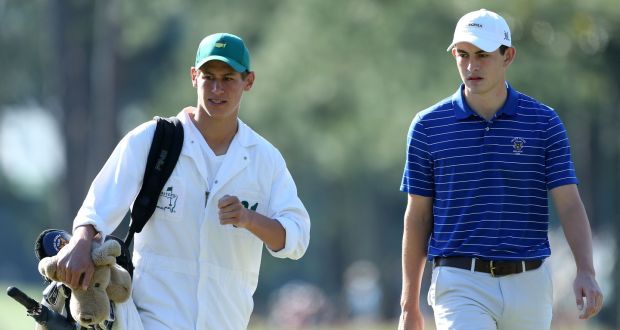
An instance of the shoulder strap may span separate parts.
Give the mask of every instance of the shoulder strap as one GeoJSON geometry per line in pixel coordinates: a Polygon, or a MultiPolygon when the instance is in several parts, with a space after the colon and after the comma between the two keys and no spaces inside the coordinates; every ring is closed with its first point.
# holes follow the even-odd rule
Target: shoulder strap
{"type": "Polygon", "coordinates": [[[139,233],[155,211],[160,193],[176,165],[182,148],[184,134],[182,124],[177,117],[164,118],[160,117],[155,117],[157,124],[155,132],[147,159],[142,186],[136,198],[132,207],[129,231],[125,239],[125,244],[129,247],[133,239],[134,233],[139,233]]]}

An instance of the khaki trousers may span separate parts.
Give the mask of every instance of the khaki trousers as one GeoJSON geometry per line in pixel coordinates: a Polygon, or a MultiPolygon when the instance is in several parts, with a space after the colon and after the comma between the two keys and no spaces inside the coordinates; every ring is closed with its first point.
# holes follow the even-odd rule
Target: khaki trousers
{"type": "Polygon", "coordinates": [[[431,285],[428,294],[428,303],[433,308],[437,330],[541,330],[550,329],[552,316],[553,286],[548,263],[544,262],[539,268],[525,272],[501,277],[493,277],[489,274],[456,268],[441,266],[433,269],[431,285]]]}

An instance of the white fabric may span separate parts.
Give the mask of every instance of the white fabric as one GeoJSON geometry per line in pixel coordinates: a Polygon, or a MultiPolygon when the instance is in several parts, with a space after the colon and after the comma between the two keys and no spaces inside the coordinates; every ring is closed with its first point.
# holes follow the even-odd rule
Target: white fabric
{"type": "MultiPolygon", "coordinates": [[[[310,221],[307,211],[297,196],[296,187],[279,151],[239,120],[239,129],[228,150],[225,160],[210,189],[206,186],[210,176],[196,141],[186,134],[180,158],[158,201],[158,208],[141,233],[135,234],[133,260],[135,267],[133,282],[133,296],[145,329],[243,329],[247,327],[253,306],[252,296],[257,286],[263,243],[247,230],[219,223],[217,201],[224,195],[235,195],[252,206],[257,203],[257,212],[280,222],[286,230],[285,248],[276,252],[268,250],[275,257],[297,259],[305,253],[309,242],[310,221]]],[[[135,128],[123,138],[93,182],[86,198],[74,221],[73,227],[90,224],[105,234],[111,233],[121,222],[140,187],[148,152],[156,125],[152,121],[135,128]]],[[[185,110],[178,115],[187,133],[193,124],[185,110]]]]}
{"type": "Polygon", "coordinates": [[[144,330],[139,314],[132,298],[130,296],[129,300],[122,303],[115,303],[115,320],[111,330],[144,330]]]}
{"type": "Polygon", "coordinates": [[[192,135],[192,139],[199,147],[201,151],[205,164],[207,168],[207,173],[212,173],[213,175],[209,176],[208,181],[208,189],[213,186],[213,182],[214,178],[217,174],[227,154],[220,155],[216,155],[201,134],[197,127],[193,124],[194,125],[190,125],[192,129],[187,133],[192,135]]]}
{"type": "Polygon", "coordinates": [[[469,13],[463,16],[457,23],[452,42],[447,49],[449,52],[458,42],[468,42],[487,52],[493,52],[502,45],[511,47],[511,36],[509,27],[503,17],[491,11],[485,9],[481,9],[469,13]]]}
{"type": "Polygon", "coordinates": [[[551,276],[547,263],[537,269],[517,274],[493,278],[490,274],[451,267],[440,266],[434,269],[428,294],[428,304],[433,307],[437,330],[539,330],[550,329],[552,316],[553,288],[551,276]]]}

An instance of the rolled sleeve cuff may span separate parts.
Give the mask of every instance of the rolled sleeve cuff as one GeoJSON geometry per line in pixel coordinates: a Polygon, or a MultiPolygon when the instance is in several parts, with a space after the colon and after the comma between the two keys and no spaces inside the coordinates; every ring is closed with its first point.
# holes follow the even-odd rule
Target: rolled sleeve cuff
{"type": "Polygon", "coordinates": [[[285,244],[284,248],[278,251],[274,251],[267,247],[267,249],[273,257],[284,258],[299,259],[303,255],[304,251],[303,245],[300,241],[301,231],[298,224],[294,221],[284,218],[278,218],[277,221],[281,223],[285,230],[285,244]]]}
{"type": "Polygon", "coordinates": [[[95,220],[88,218],[76,218],[73,223],[73,227],[72,229],[74,232],[76,228],[83,226],[92,225],[95,230],[103,236],[101,237],[105,237],[106,235],[104,231],[97,223],[95,220]]]}

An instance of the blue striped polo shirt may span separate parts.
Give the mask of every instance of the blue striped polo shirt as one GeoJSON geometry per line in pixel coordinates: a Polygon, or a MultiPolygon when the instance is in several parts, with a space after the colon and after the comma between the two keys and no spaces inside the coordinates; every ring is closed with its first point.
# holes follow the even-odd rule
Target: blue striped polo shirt
{"type": "Polygon", "coordinates": [[[468,256],[494,260],[526,260],[543,259],[551,254],[548,238],[548,190],[562,185],[578,183],[571,157],[569,144],[564,126],[553,109],[513,89],[507,83],[508,95],[505,103],[489,122],[471,110],[463,96],[463,86],[452,96],[417,114],[411,124],[408,135],[407,158],[400,190],[411,194],[433,197],[433,210],[434,224],[428,247],[428,257],[430,261],[436,256],[468,256]]]}

